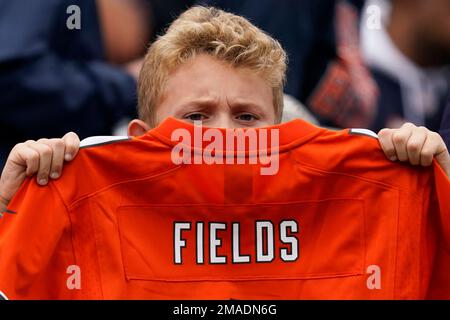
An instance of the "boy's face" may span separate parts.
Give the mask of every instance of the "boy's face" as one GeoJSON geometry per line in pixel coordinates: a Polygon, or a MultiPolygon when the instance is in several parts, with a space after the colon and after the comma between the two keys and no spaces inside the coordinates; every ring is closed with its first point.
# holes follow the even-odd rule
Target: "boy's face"
{"type": "Polygon", "coordinates": [[[160,123],[169,116],[186,121],[201,120],[204,126],[222,128],[261,127],[275,125],[276,117],[273,102],[272,88],[259,76],[247,69],[235,68],[212,57],[205,54],[201,54],[182,65],[169,75],[165,88],[156,111],[156,124],[160,123]]]}

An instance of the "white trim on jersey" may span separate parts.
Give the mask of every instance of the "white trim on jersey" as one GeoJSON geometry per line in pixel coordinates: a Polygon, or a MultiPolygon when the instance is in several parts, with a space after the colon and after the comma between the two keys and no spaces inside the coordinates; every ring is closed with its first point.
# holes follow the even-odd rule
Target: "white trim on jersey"
{"type": "Polygon", "coordinates": [[[365,135],[370,136],[374,138],[378,139],[378,135],[374,132],[373,131],[368,129],[353,128],[349,130],[351,133],[365,135]]]}
{"type": "Polygon", "coordinates": [[[92,136],[94,137],[89,137],[82,140],[80,144],[80,147],[86,147],[94,145],[98,145],[111,142],[126,140],[131,139],[127,136],[92,136]]]}
{"type": "Polygon", "coordinates": [[[1,291],[0,292],[0,300],[9,300],[5,294],[1,291]]]}

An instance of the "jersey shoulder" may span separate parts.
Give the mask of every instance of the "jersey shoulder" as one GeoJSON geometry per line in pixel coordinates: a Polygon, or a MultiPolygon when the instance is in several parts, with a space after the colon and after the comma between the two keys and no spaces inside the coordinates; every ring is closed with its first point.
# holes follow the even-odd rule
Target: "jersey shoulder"
{"type": "Polygon", "coordinates": [[[97,136],[84,139],[80,144],[80,149],[77,155],[72,161],[65,164],[61,177],[53,182],[68,205],[79,199],[120,184],[160,174],[172,169],[176,166],[171,160],[170,148],[156,140],[144,136],[138,137],[116,136],[97,136]]]}
{"type": "Polygon", "coordinates": [[[299,164],[313,168],[325,173],[352,176],[356,178],[374,181],[397,187],[408,188],[414,185],[418,185],[428,180],[431,169],[414,166],[403,162],[394,162],[388,159],[382,148],[377,134],[370,130],[366,129],[324,130],[318,136],[308,143],[308,147],[296,149],[295,156],[296,160],[299,164]]]}

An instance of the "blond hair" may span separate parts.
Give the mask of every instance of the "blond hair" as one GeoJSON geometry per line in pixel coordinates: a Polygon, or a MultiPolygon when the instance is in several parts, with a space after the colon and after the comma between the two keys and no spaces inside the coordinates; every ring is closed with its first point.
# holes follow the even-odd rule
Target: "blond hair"
{"type": "Polygon", "coordinates": [[[208,54],[235,67],[247,68],[255,72],[265,80],[273,89],[273,103],[276,115],[277,121],[281,121],[283,106],[283,88],[285,80],[286,64],[286,53],[278,42],[242,17],[210,7],[195,6],[181,14],[170,26],[165,34],[157,39],[150,47],[145,57],[138,83],[138,99],[139,117],[153,127],[155,123],[155,109],[163,92],[168,75],[180,65],[200,53],[208,54]]]}

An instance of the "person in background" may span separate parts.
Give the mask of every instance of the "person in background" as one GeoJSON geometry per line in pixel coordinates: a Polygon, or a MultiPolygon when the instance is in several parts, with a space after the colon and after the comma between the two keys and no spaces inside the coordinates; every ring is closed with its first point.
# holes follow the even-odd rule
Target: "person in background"
{"type": "Polygon", "coordinates": [[[431,0],[427,1],[417,0],[370,0],[363,11],[364,17],[361,26],[362,47],[364,58],[370,68],[379,87],[378,113],[376,119],[371,128],[377,130],[383,127],[399,127],[405,122],[411,122],[417,125],[422,125],[434,131],[438,131],[446,100],[449,94],[450,64],[450,0],[431,0]]]}
{"type": "MultiPolygon", "coordinates": [[[[173,24],[166,35],[153,44],[148,53],[139,81],[139,101],[140,119],[134,119],[129,123],[128,136],[140,136],[170,117],[189,122],[200,120],[205,126],[227,128],[255,128],[273,125],[281,122],[283,102],[282,97],[286,66],[286,55],[279,43],[263,33],[244,19],[234,16],[213,8],[198,7],[189,10],[173,24]],[[221,48],[236,48],[241,51],[228,55],[229,50],[213,50],[214,47],[221,48]],[[216,29],[219,24],[233,24],[235,28],[216,29]],[[216,24],[208,22],[202,23],[205,16],[216,24]],[[255,51],[248,45],[257,42],[255,51]],[[231,18],[239,18],[239,25],[231,18]],[[236,56],[242,57],[242,60],[235,60],[236,56]],[[180,39],[186,42],[180,45],[180,39]]],[[[17,144],[12,150],[0,178],[0,213],[4,210],[26,177],[37,173],[37,183],[44,186],[52,179],[58,179],[61,175],[65,158],[73,159],[77,154],[80,144],[79,138],[73,133],[68,133],[61,139],[43,139],[17,144]]],[[[422,127],[417,127],[411,124],[406,124],[399,129],[386,129],[379,132],[380,145],[387,158],[393,161],[407,161],[414,165],[429,166],[435,158],[449,177],[450,175],[450,157],[441,136],[422,127]]]]}
{"type": "Polygon", "coordinates": [[[130,0],[126,1],[114,0],[48,0],[44,1],[8,0],[0,0],[0,167],[3,165],[10,150],[17,142],[40,137],[60,136],[69,131],[75,131],[82,137],[101,134],[110,134],[115,122],[124,117],[134,117],[136,112],[136,80],[140,68],[139,57],[144,54],[151,32],[148,4],[146,0],[130,0]],[[74,4],[80,8],[80,29],[70,29],[67,25],[67,20],[73,12],[67,9],[74,4]]]}
{"type": "Polygon", "coordinates": [[[289,63],[285,92],[297,99],[310,110],[322,125],[332,127],[369,127],[376,116],[377,87],[363,61],[359,45],[359,35],[360,11],[364,3],[364,0],[286,0],[282,1],[266,0],[245,0],[241,1],[225,0],[204,0],[200,2],[227,10],[246,17],[262,29],[278,39],[288,53],[289,63]]]}
{"type": "Polygon", "coordinates": [[[449,147],[450,149],[450,97],[449,99],[444,114],[439,132],[443,139],[448,149],[449,147]]]}

